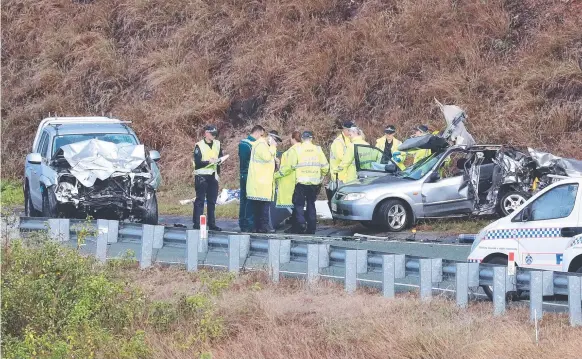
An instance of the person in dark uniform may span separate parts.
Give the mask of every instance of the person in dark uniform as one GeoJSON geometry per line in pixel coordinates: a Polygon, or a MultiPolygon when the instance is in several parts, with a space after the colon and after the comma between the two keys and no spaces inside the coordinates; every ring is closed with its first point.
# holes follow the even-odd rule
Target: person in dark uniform
{"type": "Polygon", "coordinates": [[[204,211],[204,202],[207,201],[207,221],[209,230],[218,231],[223,230],[216,225],[215,216],[215,207],[218,195],[218,176],[220,173],[220,164],[219,159],[223,154],[220,142],[216,139],[218,132],[217,128],[212,125],[204,127],[204,139],[200,141],[195,145],[193,157],[196,198],[194,202],[193,221],[194,224],[193,229],[200,229],[200,217],[204,211]]]}

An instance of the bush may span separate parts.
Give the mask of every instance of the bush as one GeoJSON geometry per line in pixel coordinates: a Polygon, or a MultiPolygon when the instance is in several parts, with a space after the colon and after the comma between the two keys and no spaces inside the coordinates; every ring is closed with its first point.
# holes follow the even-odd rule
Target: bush
{"type": "Polygon", "coordinates": [[[2,207],[3,206],[24,205],[24,195],[21,183],[4,179],[0,181],[0,195],[2,207]]]}

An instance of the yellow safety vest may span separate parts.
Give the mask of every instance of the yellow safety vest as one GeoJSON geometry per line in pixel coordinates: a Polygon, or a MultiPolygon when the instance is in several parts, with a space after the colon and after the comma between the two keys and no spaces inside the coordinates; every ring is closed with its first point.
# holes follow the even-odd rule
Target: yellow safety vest
{"type": "Polygon", "coordinates": [[[420,149],[412,152],[413,156],[414,156],[413,163],[413,164],[418,162],[424,158],[430,156],[432,152],[430,149],[420,149]]]}
{"type": "Polygon", "coordinates": [[[330,151],[330,162],[329,160],[330,168],[331,180],[334,181],[336,180],[336,173],[339,181],[346,182],[345,172],[341,171],[338,169],[343,158],[351,144],[350,138],[341,134],[337,137],[336,137],[332,143],[330,151]]]}
{"type": "Polygon", "coordinates": [[[329,164],[320,146],[317,146],[310,142],[304,142],[297,149],[297,164],[294,166],[296,171],[296,182],[301,184],[312,185],[320,185],[323,177],[329,172],[329,164]]]}
{"type": "MultiPolygon", "coordinates": [[[[353,181],[357,179],[357,174],[355,160],[355,145],[358,144],[369,145],[362,137],[358,136],[353,139],[344,156],[340,164],[341,173],[345,179],[343,182],[346,183],[353,181]]],[[[360,168],[362,169],[371,168],[371,164],[374,160],[379,161],[377,158],[377,153],[371,149],[363,149],[359,152],[360,168]]]]}
{"type": "Polygon", "coordinates": [[[292,199],[296,182],[296,174],[293,166],[297,163],[297,148],[301,145],[297,143],[283,153],[279,170],[274,175],[277,185],[277,190],[276,207],[283,208],[293,208],[292,199]]]}
{"type": "MultiPolygon", "coordinates": [[[[220,151],[220,142],[214,139],[212,149],[203,139],[196,144],[199,148],[201,152],[202,156],[202,161],[208,161],[213,158],[218,158],[220,151]]],[[[210,164],[203,168],[197,169],[193,160],[194,172],[195,175],[211,175],[215,173],[217,169],[217,164],[210,164]]]]}
{"type": "MultiPolygon", "coordinates": [[[[385,149],[386,141],[386,137],[384,136],[376,140],[376,147],[382,151],[382,153],[385,149]]],[[[395,138],[393,138],[391,151],[392,153],[393,154],[398,151],[398,147],[402,144],[402,142],[395,138]]],[[[401,154],[398,156],[401,160],[401,162],[397,163],[397,166],[401,169],[405,169],[405,166],[403,162],[405,161],[406,157],[406,153],[401,151],[400,150],[401,154]]]]}
{"type": "Polygon", "coordinates": [[[247,198],[251,200],[264,201],[272,201],[274,192],[274,178],[276,150],[275,145],[269,146],[265,138],[261,138],[252,143],[251,155],[247,180],[247,198]]]}

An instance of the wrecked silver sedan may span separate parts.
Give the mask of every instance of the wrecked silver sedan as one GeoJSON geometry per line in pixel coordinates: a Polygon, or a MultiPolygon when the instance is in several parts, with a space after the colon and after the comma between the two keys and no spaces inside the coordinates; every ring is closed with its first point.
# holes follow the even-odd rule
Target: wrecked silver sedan
{"type": "Polygon", "coordinates": [[[418,219],[497,214],[503,216],[513,212],[531,196],[548,185],[567,176],[582,176],[582,161],[564,159],[530,149],[527,153],[511,147],[495,145],[475,145],[472,137],[467,132],[463,124],[466,118],[465,112],[456,106],[444,106],[439,104],[447,122],[447,128],[438,135],[428,135],[408,140],[401,145],[400,150],[430,149],[432,154],[402,171],[393,172],[394,166],[385,166],[381,163],[361,168],[359,159],[360,153],[370,157],[370,151],[377,151],[375,158],[382,159],[382,152],[373,146],[355,145],[355,155],[358,180],[340,187],[332,199],[331,208],[333,217],[338,219],[359,221],[368,226],[382,227],[390,231],[400,231],[415,223],[418,219]]]}
{"type": "Polygon", "coordinates": [[[99,218],[136,221],[151,224],[157,224],[158,214],[156,191],[162,179],[156,163],[160,154],[156,151],[146,151],[145,146],[140,144],[134,132],[124,123],[116,119],[99,118],[63,118],[47,119],[41,122],[33,148],[34,152],[28,155],[25,167],[25,211],[27,215],[32,216],[84,218],[88,215],[99,218]]]}

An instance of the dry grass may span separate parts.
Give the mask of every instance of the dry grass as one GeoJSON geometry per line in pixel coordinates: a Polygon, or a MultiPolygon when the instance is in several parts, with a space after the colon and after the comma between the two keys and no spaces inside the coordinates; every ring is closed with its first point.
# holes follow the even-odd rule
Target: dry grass
{"type": "Polygon", "coordinates": [[[236,144],[256,122],[288,133],[295,128],[314,129],[320,143],[328,144],[332,138],[332,125],[337,118],[356,119],[370,139],[379,135],[385,123],[395,123],[403,139],[419,121],[440,128],[443,121],[431,98],[464,106],[470,117],[470,129],[480,142],[508,143],[543,148],[565,156],[581,157],[582,125],[582,7],[578,1],[536,0],[443,1],[439,0],[309,0],[247,1],[110,0],[79,2],[67,0],[7,0],[2,2],[2,176],[17,178],[22,174],[22,163],[40,118],[51,113],[71,115],[108,114],[131,120],[144,143],[161,151],[163,171],[167,184],[190,181],[190,154],[204,124],[212,121],[219,126],[226,153],[234,155],[222,178],[237,181],[236,144]]]}
{"type": "MultiPolygon", "coordinates": [[[[566,315],[546,314],[540,325],[540,343],[536,345],[533,325],[529,323],[527,309],[513,309],[503,317],[492,317],[492,303],[472,303],[469,310],[457,309],[452,302],[438,297],[429,304],[420,302],[415,295],[400,295],[396,300],[386,300],[372,290],[360,290],[354,295],[346,295],[339,285],[323,282],[313,289],[308,289],[298,280],[285,280],[277,286],[268,282],[264,272],[241,275],[232,286],[216,298],[215,303],[224,321],[226,335],[210,344],[208,350],[214,358],[386,358],[575,358],[579,355],[578,344],[582,329],[569,328],[566,315]]],[[[130,273],[131,281],[142,287],[147,295],[158,300],[172,301],[179,296],[195,294],[201,286],[196,277],[181,270],[156,268],[148,271],[130,273]]],[[[190,354],[172,346],[172,335],[150,332],[146,338],[154,348],[154,356],[160,358],[190,358],[190,354]]]]}

